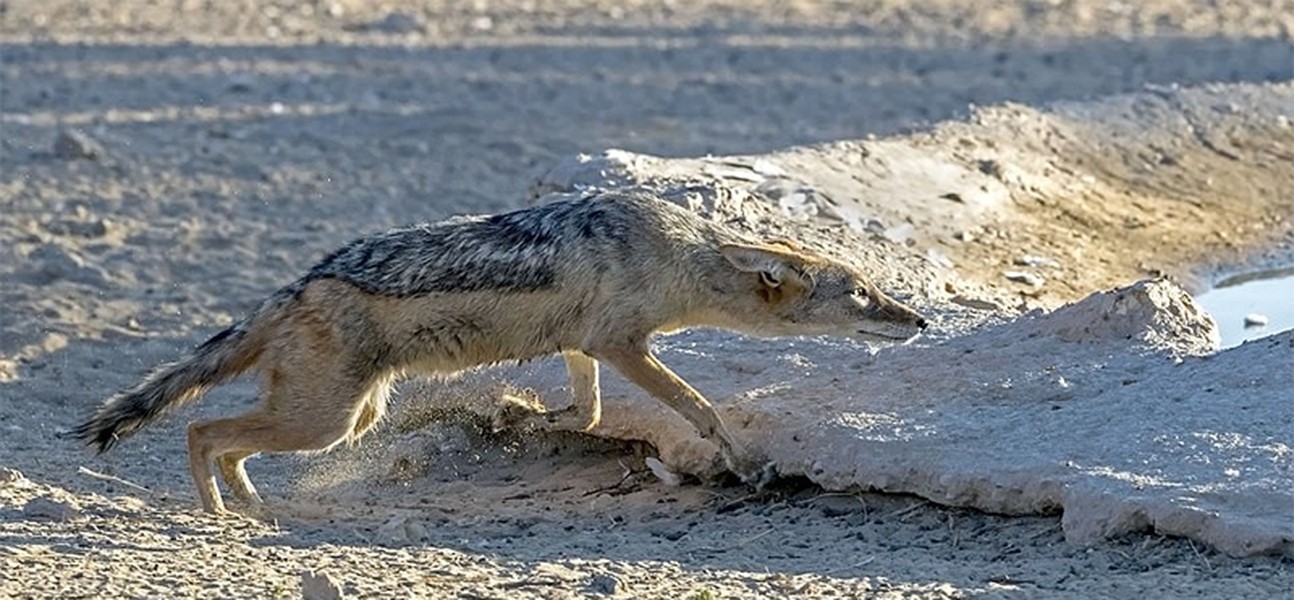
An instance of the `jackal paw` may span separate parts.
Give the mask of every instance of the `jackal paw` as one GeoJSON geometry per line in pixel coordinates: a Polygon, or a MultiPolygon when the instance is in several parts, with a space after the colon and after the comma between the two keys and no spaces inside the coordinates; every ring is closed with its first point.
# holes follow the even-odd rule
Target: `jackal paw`
{"type": "Polygon", "coordinates": [[[492,428],[495,433],[523,428],[533,423],[537,419],[549,413],[542,404],[531,398],[506,394],[500,398],[492,417],[492,428]]]}
{"type": "Polygon", "coordinates": [[[563,431],[588,432],[594,429],[600,422],[600,415],[590,416],[573,405],[568,407],[554,411],[550,411],[532,416],[531,421],[533,426],[549,431],[563,431]]]}
{"type": "Polygon", "coordinates": [[[495,410],[492,420],[492,426],[496,433],[506,430],[531,430],[588,432],[597,426],[599,422],[598,416],[591,417],[573,406],[551,411],[536,400],[508,395],[504,395],[495,410]]]}
{"type": "Polygon", "coordinates": [[[740,478],[742,482],[753,487],[757,490],[761,490],[777,478],[776,464],[760,455],[747,455],[738,457],[729,456],[725,458],[728,468],[740,478]]]}

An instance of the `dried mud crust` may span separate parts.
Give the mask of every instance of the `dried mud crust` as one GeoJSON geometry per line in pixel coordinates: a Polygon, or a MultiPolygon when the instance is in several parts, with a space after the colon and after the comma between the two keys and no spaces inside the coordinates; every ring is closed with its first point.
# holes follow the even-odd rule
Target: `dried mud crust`
{"type": "MultiPolygon", "coordinates": [[[[0,597],[136,596],[280,597],[298,594],[302,570],[326,571],[351,595],[446,597],[784,597],[790,595],[905,597],[1029,596],[1276,597],[1294,587],[1288,560],[1231,560],[1181,541],[1140,535],[1085,550],[1062,543],[1058,518],[1005,518],[933,507],[910,498],[785,490],[752,499],[740,486],[662,486],[640,472],[634,451],[571,440],[516,446],[473,438],[453,421],[402,432],[392,423],[357,449],[322,457],[260,459],[250,467],[265,496],[284,513],[277,522],[212,519],[196,512],[183,454],[183,421],[243,411],[255,389],[244,383],[217,390],[204,402],[96,460],[54,437],[102,398],[216,331],[321,256],[357,234],[411,221],[521,206],[533,175],[569,154],[616,147],[665,156],[754,153],[800,144],[897,133],[1007,100],[1033,105],[1140,90],[1145,85],[1288,80],[1291,3],[1139,2],[1001,2],[990,8],[953,1],[886,0],[846,6],[822,2],[493,2],[474,8],[436,2],[113,2],[6,0],[0,18],[0,393],[1,465],[0,514],[0,597]],[[422,451],[423,461],[397,462],[401,448],[422,451]],[[55,144],[64,128],[88,136],[55,144]],[[134,484],[110,482],[77,470],[81,467],[134,484]]],[[[1000,241],[1002,256],[1035,250],[1010,236],[1000,241]]],[[[1096,225],[1120,233],[1121,220],[1096,225]]]]}
{"type": "Polygon", "coordinates": [[[150,488],[149,492],[84,476],[56,486],[9,475],[0,490],[0,535],[7,541],[0,560],[7,574],[0,592],[13,597],[62,597],[106,592],[127,596],[186,595],[230,597],[294,596],[303,571],[327,572],[349,596],[483,597],[487,598],[611,596],[605,589],[627,597],[780,597],[803,594],[954,598],[986,594],[1115,595],[1187,589],[1210,595],[1239,591],[1260,597],[1280,593],[1288,577],[1281,562],[1230,559],[1168,538],[1138,536],[1087,550],[1064,543],[1057,519],[1045,517],[995,517],[972,511],[939,508],[914,497],[826,492],[791,481],[757,495],[742,487],[665,487],[635,465],[633,453],[609,452],[603,441],[589,448],[576,439],[457,447],[445,441],[468,436],[479,421],[451,419],[417,429],[425,447],[417,454],[426,475],[405,476],[393,460],[411,439],[392,430],[372,441],[371,452],[338,453],[308,462],[292,460],[252,467],[278,485],[299,481],[288,494],[268,497],[275,520],[215,519],[194,510],[187,489],[150,488]],[[395,470],[375,477],[373,467],[390,464],[395,470]]]}

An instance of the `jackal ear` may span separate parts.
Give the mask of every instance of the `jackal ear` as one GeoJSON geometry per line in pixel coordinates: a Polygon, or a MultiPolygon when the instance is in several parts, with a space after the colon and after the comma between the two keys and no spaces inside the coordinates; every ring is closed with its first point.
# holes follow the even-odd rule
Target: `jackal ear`
{"type": "Polygon", "coordinates": [[[769,288],[776,288],[789,278],[802,285],[806,285],[803,274],[802,261],[797,255],[774,248],[748,245],[727,244],[720,247],[720,252],[734,267],[743,272],[759,273],[760,281],[769,288]]]}

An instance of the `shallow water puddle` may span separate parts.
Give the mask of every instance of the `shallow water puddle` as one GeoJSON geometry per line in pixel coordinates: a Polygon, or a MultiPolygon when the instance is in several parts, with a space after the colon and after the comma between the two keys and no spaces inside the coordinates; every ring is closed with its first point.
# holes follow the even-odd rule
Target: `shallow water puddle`
{"type": "Polygon", "coordinates": [[[1210,313],[1218,323],[1223,347],[1230,347],[1294,327],[1294,266],[1238,275],[1221,280],[1214,288],[1196,296],[1197,302],[1210,313]],[[1250,322],[1250,315],[1259,315],[1267,319],[1266,325],[1257,325],[1250,322]]]}

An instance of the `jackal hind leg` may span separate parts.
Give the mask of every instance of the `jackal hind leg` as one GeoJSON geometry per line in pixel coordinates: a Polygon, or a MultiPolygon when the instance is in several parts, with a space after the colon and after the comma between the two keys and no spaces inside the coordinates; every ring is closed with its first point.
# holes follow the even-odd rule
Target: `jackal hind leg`
{"type": "Polygon", "coordinates": [[[260,452],[306,452],[325,451],[355,436],[357,426],[366,414],[371,418],[365,427],[371,426],[378,415],[371,407],[365,412],[371,394],[364,384],[346,375],[338,360],[316,360],[315,364],[290,366],[285,365],[268,390],[262,407],[237,417],[190,424],[188,440],[191,470],[204,510],[218,514],[226,512],[211,470],[213,461],[219,466],[222,475],[236,496],[255,505],[259,497],[247,476],[243,463],[247,457],[260,452]]]}
{"type": "Polygon", "coordinates": [[[363,394],[347,443],[357,444],[362,437],[376,426],[385,416],[391,388],[394,378],[390,376],[380,378],[369,386],[363,394]]]}
{"type": "Polygon", "coordinates": [[[244,451],[235,451],[216,457],[216,464],[226,484],[237,499],[250,506],[257,506],[263,504],[262,499],[248,477],[245,468],[245,460],[256,453],[244,451]]]}

